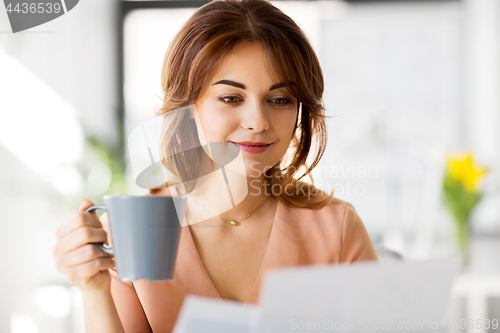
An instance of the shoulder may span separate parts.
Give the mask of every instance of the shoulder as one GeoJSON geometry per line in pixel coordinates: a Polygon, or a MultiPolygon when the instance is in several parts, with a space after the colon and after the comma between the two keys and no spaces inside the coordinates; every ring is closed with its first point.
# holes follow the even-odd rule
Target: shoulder
{"type": "Polygon", "coordinates": [[[319,253],[329,248],[329,262],[348,262],[360,260],[377,260],[376,254],[369,236],[363,223],[352,204],[338,198],[332,197],[329,203],[318,209],[312,209],[293,207],[282,204],[283,209],[281,216],[284,223],[284,233],[294,240],[307,243],[306,247],[311,247],[310,251],[319,253]]]}
{"type": "MultiPolygon", "coordinates": [[[[307,208],[292,206],[280,201],[279,204],[279,215],[281,228],[285,234],[294,239],[309,240],[312,242],[318,242],[321,238],[326,242],[332,242],[334,239],[336,243],[340,244],[346,222],[346,217],[350,219],[352,214],[347,213],[354,210],[351,204],[338,198],[332,197],[328,203],[318,208],[307,208]]],[[[321,200],[325,198],[315,198],[321,200]]],[[[347,220],[347,225],[351,222],[347,220]]],[[[318,243],[325,243],[321,241],[318,243]]]]}
{"type": "MultiPolygon", "coordinates": [[[[327,203],[317,208],[306,208],[293,206],[283,203],[282,204],[283,210],[285,211],[289,218],[293,219],[295,218],[308,220],[312,219],[318,222],[327,221],[337,223],[342,222],[347,213],[355,213],[355,209],[350,203],[334,197],[331,197],[327,203]]],[[[318,191],[318,194],[312,195],[310,201],[320,201],[328,198],[328,194],[322,191],[318,191]]]]}

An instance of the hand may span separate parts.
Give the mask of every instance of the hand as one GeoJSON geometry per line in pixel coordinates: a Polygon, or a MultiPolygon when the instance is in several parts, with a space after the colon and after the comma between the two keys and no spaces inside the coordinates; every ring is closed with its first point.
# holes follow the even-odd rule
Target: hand
{"type": "Polygon", "coordinates": [[[58,228],[56,233],[57,241],[53,251],[56,261],[56,268],[61,273],[73,284],[80,288],[82,292],[91,295],[96,295],[110,289],[111,279],[109,269],[115,267],[114,259],[111,255],[107,254],[100,250],[94,245],[89,243],[105,243],[107,239],[107,234],[103,227],[101,222],[95,212],[89,213],[84,211],[94,204],[89,200],[84,200],[81,204],[78,213],[72,217],[64,224],[58,228]]]}

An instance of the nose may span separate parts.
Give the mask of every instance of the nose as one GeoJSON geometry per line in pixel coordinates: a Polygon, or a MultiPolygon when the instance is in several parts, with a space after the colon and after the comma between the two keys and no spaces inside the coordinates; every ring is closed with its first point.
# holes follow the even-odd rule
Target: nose
{"type": "Polygon", "coordinates": [[[253,103],[243,110],[243,115],[241,123],[241,126],[246,129],[255,131],[256,132],[261,132],[269,129],[269,120],[267,112],[264,106],[259,103],[253,103]]]}

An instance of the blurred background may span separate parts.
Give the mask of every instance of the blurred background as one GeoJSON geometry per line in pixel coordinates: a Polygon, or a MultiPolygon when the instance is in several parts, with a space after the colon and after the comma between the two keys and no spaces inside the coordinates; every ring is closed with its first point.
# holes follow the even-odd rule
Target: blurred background
{"type": "MultiPolygon", "coordinates": [[[[313,174],[314,184],[326,191],[335,190],[335,196],[353,204],[380,252],[389,250],[407,260],[447,257],[464,253],[457,241],[457,218],[451,212],[443,182],[446,171],[451,166],[473,181],[472,191],[479,198],[467,218],[468,260],[454,286],[451,313],[456,318],[500,318],[500,0],[370,1],[334,1],[271,1],[300,24],[309,36],[322,64],[326,85],[324,97],[328,118],[329,141],[324,158],[313,174]]],[[[29,30],[12,34],[5,8],[0,9],[0,204],[1,211],[0,256],[0,332],[21,333],[84,332],[79,291],[56,271],[52,251],[57,227],[77,211],[84,197],[101,204],[103,194],[141,194],[145,192],[136,186],[127,162],[126,137],[135,127],[152,118],[160,103],[160,73],[164,54],[172,38],[194,11],[206,1],[153,1],[83,0],[70,12],[60,18],[29,30]]],[[[475,331],[489,332],[494,330],[483,328],[475,331]]]]}

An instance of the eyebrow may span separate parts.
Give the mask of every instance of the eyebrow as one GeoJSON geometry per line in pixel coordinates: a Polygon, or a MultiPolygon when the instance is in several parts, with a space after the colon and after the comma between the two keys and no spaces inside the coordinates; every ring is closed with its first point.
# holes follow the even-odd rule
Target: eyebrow
{"type": "MultiPolygon", "coordinates": [[[[244,84],[229,80],[220,80],[213,84],[214,85],[220,84],[224,84],[236,87],[242,89],[246,89],[246,87],[244,84]]],[[[271,86],[269,90],[270,91],[281,88],[286,86],[288,85],[284,82],[280,82],[282,83],[278,83],[271,86]]],[[[291,83],[292,85],[294,84],[292,83],[291,83]]]]}

